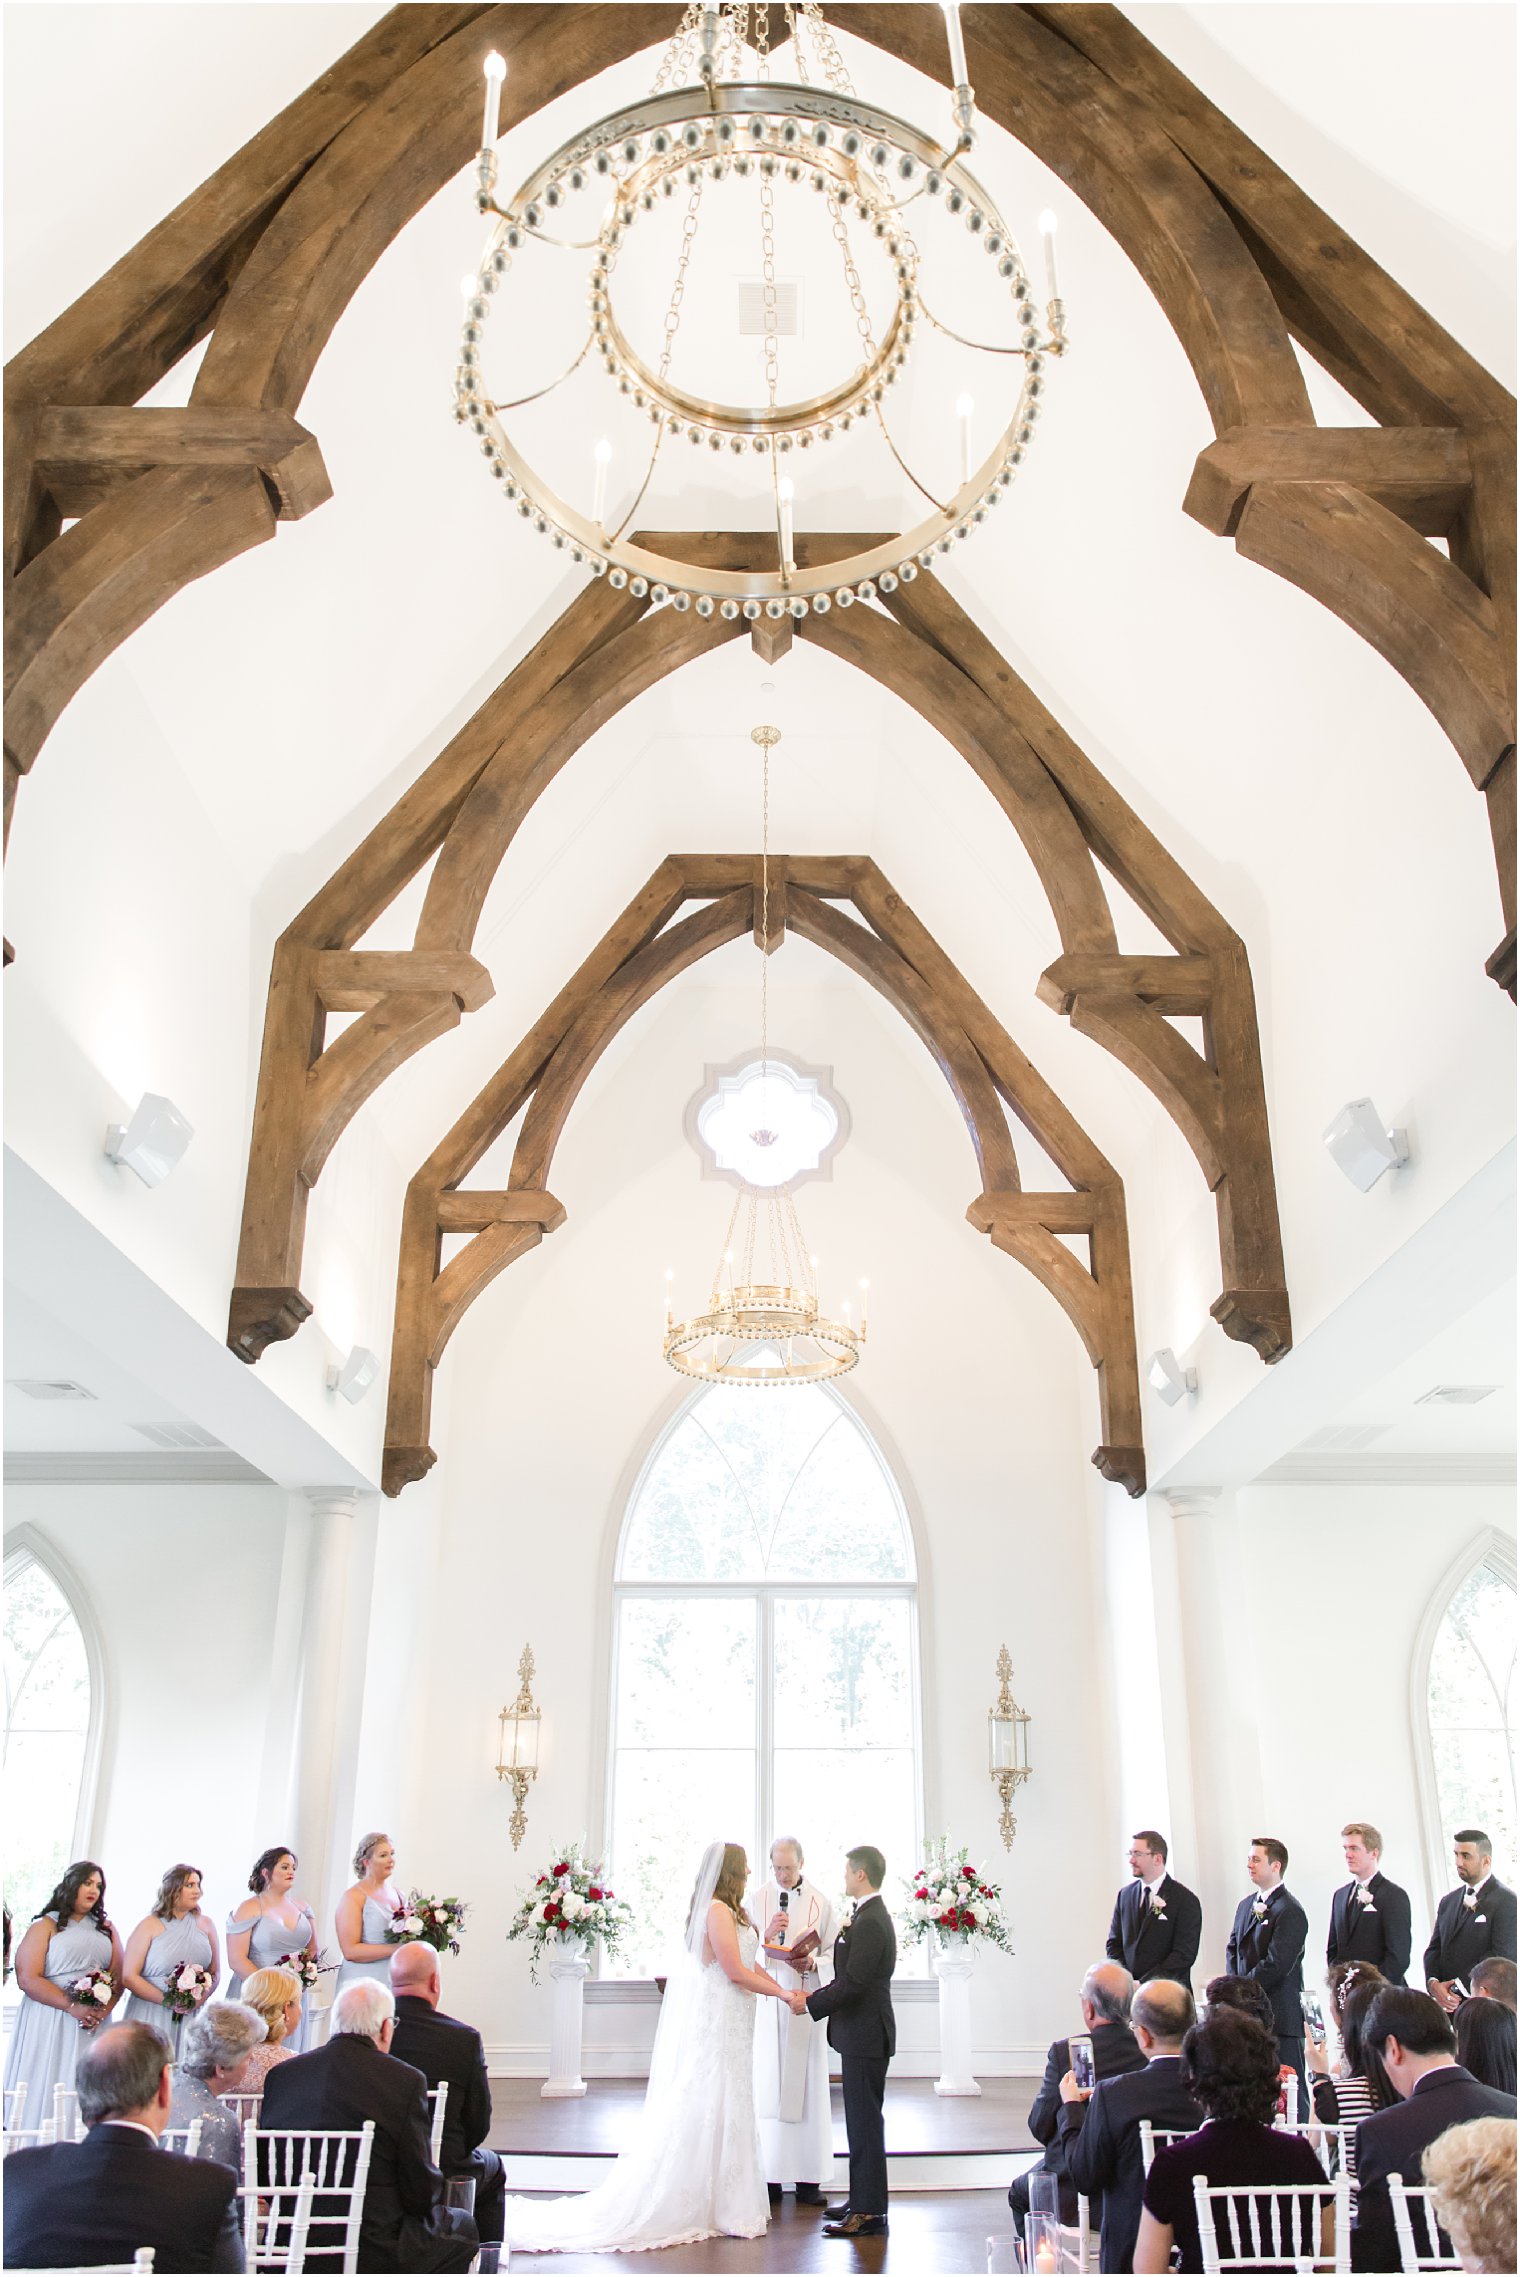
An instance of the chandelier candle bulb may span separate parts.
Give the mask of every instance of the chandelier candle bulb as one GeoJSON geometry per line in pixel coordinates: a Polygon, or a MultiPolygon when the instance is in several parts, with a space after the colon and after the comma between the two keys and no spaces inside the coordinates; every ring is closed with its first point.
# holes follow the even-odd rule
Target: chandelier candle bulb
{"type": "Polygon", "coordinates": [[[1051,210],[1046,208],[1039,217],[1039,227],[1043,243],[1048,301],[1054,303],[1060,299],[1057,275],[1055,244],[1057,224],[1056,214],[1051,210]]]}
{"type": "Polygon", "coordinates": [[[952,87],[958,89],[969,84],[969,75],[960,18],[959,0],[941,0],[949,53],[952,87]]]}
{"type": "Polygon", "coordinates": [[[502,87],[506,74],[506,62],[499,52],[492,50],[487,55],[483,66],[486,85],[482,149],[488,152],[493,151],[500,132],[500,111],[502,87]]]}
{"type": "Polygon", "coordinates": [[[967,393],[963,393],[957,398],[956,409],[959,425],[961,453],[961,477],[962,485],[970,481],[973,467],[971,423],[975,407],[973,398],[967,393]]]}
{"type": "Polygon", "coordinates": [[[794,486],[790,478],[780,479],[777,492],[779,523],[779,539],[783,573],[789,576],[795,568],[794,553],[793,518],[794,486]]]}
{"type": "Polygon", "coordinates": [[[605,437],[596,444],[593,454],[595,465],[594,492],[592,510],[592,518],[600,530],[605,527],[608,472],[612,455],[611,445],[605,437]]]}

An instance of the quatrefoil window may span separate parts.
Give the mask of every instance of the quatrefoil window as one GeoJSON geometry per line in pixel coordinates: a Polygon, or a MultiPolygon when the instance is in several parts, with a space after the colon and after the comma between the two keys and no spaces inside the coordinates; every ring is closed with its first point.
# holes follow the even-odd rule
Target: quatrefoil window
{"type": "Polygon", "coordinates": [[[703,1084],[687,1108],[686,1131],[702,1159],[703,1175],[768,1189],[831,1176],[831,1159],[849,1133],[849,1114],[844,1102],[832,1088],[832,1069],[814,1067],[771,1050],[763,1063],[758,1051],[750,1051],[723,1067],[707,1067],[703,1084]]]}

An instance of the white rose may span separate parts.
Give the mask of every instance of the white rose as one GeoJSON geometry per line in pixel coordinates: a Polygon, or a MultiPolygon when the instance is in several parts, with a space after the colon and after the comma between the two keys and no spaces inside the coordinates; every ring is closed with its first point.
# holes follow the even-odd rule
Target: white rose
{"type": "Polygon", "coordinates": [[[565,1895],[561,1902],[564,1915],[569,1920],[579,1919],[587,1910],[585,1901],[571,1889],[565,1895]]]}
{"type": "Polygon", "coordinates": [[[112,1987],[106,1983],[97,1983],[93,1989],[93,1996],[97,2003],[103,2006],[108,2005],[112,1998],[112,1987]]]}
{"type": "Polygon", "coordinates": [[[422,1919],[416,1915],[408,1915],[402,1925],[408,1935],[417,1936],[421,1934],[424,1926],[422,1919]]]}

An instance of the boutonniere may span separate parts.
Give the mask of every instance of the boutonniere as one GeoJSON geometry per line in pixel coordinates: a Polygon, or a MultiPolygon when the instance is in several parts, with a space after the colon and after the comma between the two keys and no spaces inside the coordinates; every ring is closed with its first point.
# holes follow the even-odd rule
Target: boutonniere
{"type": "Polygon", "coordinates": [[[1369,1891],[1358,1887],[1355,1893],[1355,1899],[1360,1909],[1366,1912],[1374,1912],[1378,1909],[1369,1891]]]}
{"type": "Polygon", "coordinates": [[[1152,1896],[1150,1909],[1154,1917],[1164,1921],[1166,1917],[1166,1907],[1164,1899],[1159,1896],[1152,1896]]]}
{"type": "Polygon", "coordinates": [[[1258,1922],[1264,1922],[1267,1917],[1267,1900],[1259,1894],[1253,1899],[1252,1910],[1253,1918],[1258,1922]]]}
{"type": "Polygon", "coordinates": [[[1477,1906],[1478,1900],[1475,1892],[1469,1890],[1464,1893],[1462,1901],[1463,1906],[1466,1910],[1475,1911],[1477,1906]]]}

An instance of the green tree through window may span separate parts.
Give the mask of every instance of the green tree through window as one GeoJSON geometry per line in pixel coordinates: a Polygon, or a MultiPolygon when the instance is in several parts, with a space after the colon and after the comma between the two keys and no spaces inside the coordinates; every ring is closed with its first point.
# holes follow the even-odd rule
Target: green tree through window
{"type": "Polygon", "coordinates": [[[1498,1868],[1508,1877],[1516,1867],[1520,1820],[1517,1804],[1515,1745],[1517,1694],[1516,1595],[1514,1585],[1485,1561],[1458,1587],[1438,1630],[1431,1656],[1428,1709],[1443,1835],[1448,1846],[1457,1828],[1476,1825],[1491,1834],[1498,1868]]]}
{"type": "Polygon", "coordinates": [[[624,1977],[659,1973],[684,1922],[694,1870],[709,1840],[737,1840],[748,1850],[757,1890],[771,1839],[795,1833],[819,1886],[838,1894],[845,1848],[869,1840],[887,1853],[890,1874],[909,1871],[919,1851],[919,1787],[915,1581],[911,1539],[900,1496],[876,1448],[850,1410],[823,1386],[762,1393],[715,1387],[689,1402],[653,1454],[627,1512],[616,1575],[614,1716],[609,1849],[617,1888],[638,1910],[638,1934],[615,1968],[624,1977]]]}

